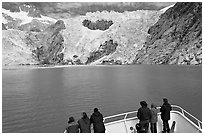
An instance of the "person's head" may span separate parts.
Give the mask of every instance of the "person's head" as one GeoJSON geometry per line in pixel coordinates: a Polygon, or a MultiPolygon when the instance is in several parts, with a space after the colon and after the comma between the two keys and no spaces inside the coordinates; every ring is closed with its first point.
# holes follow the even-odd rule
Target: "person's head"
{"type": "Polygon", "coordinates": [[[68,123],[71,123],[75,121],[74,117],[69,117],[69,119],[68,123]]]}
{"type": "Polygon", "coordinates": [[[151,108],[156,108],[156,106],[153,102],[151,105],[151,108]]]}
{"type": "Polygon", "coordinates": [[[147,107],[147,105],[146,101],[141,101],[140,104],[142,107],[147,107]]]}
{"type": "Polygon", "coordinates": [[[168,99],[167,98],[163,98],[163,102],[166,103],[168,103],[168,99]]]}
{"type": "Polygon", "coordinates": [[[98,108],[94,108],[94,112],[98,112],[98,108]]]}
{"type": "Polygon", "coordinates": [[[82,112],[82,118],[87,118],[88,117],[86,113],[87,112],[82,112]]]}

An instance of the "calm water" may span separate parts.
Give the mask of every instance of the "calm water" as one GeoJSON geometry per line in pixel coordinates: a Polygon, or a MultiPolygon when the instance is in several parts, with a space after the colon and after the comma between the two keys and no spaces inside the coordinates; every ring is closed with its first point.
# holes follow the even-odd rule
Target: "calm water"
{"type": "Polygon", "coordinates": [[[92,112],[94,107],[98,107],[105,117],[106,116],[129,111],[138,110],[140,100],[146,100],[150,104],[154,102],[158,105],[162,105],[162,97],[167,97],[170,103],[180,105],[199,119],[202,120],[202,67],[186,66],[157,66],[139,65],[137,66],[86,66],[61,68],[39,69],[25,69],[5,70],[1,71],[3,76],[2,81],[2,128],[3,132],[63,132],[69,116],[74,116],[77,120],[80,116],[81,111],[86,111],[90,115],[92,112]]]}

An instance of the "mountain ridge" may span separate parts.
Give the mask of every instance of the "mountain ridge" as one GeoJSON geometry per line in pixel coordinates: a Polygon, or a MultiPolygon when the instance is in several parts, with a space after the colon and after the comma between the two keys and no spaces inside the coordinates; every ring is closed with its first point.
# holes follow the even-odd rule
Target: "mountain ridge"
{"type": "Polygon", "coordinates": [[[68,18],[72,16],[75,16],[84,15],[88,12],[95,12],[99,11],[101,12],[105,10],[110,12],[111,11],[119,12],[121,13],[125,11],[147,10],[159,10],[163,8],[173,4],[175,2],[3,2],[1,6],[5,9],[11,9],[11,11],[20,11],[19,7],[26,7],[25,5],[32,7],[36,9],[35,11],[39,11],[40,14],[43,15],[51,17],[57,19],[68,18]]]}
{"type": "MultiPolygon", "coordinates": [[[[111,11],[106,11],[88,12],[84,15],[70,17],[58,20],[50,18],[46,21],[42,20],[43,15],[41,15],[41,20],[36,19],[36,17],[26,24],[20,25],[22,23],[21,18],[11,20],[16,16],[11,16],[11,14],[7,13],[11,18],[4,18],[8,19],[9,23],[2,23],[3,44],[3,65],[13,65],[51,64],[70,65],[88,64],[92,65],[101,64],[169,64],[202,65],[202,33],[200,29],[202,23],[200,17],[202,5],[198,3],[190,3],[189,5],[185,3],[177,3],[159,10],[148,10],[126,11],[122,13],[111,11]],[[24,49],[19,50],[19,44],[31,52],[28,54],[23,52],[24,49]],[[181,34],[186,32],[183,27],[190,28],[187,32],[189,36],[181,34]],[[186,52],[182,51],[185,47],[186,44],[188,48],[186,52]],[[11,54],[12,51],[18,54],[17,57],[11,54]],[[11,46],[13,48],[8,51],[7,46],[11,46]],[[59,29],[58,31],[57,25],[60,21],[59,29]],[[181,11],[183,14],[178,17],[181,11]],[[193,14],[195,9],[197,13],[193,14]],[[186,23],[185,20],[191,20],[186,23]]],[[[2,15],[6,17],[6,12],[2,15]]]]}

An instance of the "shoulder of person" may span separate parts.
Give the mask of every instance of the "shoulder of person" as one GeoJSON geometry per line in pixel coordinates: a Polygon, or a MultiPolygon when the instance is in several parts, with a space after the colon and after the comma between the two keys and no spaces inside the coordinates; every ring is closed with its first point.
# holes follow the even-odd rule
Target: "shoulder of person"
{"type": "Polygon", "coordinates": [[[82,119],[80,119],[76,122],[78,123],[82,121],[82,119]]]}

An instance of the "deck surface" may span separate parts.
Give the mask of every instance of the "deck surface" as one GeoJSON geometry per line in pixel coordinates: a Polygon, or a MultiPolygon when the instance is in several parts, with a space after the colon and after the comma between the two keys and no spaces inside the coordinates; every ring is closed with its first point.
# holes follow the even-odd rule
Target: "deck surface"
{"type": "MultiPolygon", "coordinates": [[[[195,126],[182,116],[178,113],[171,113],[171,120],[169,121],[170,129],[173,122],[173,121],[177,121],[176,122],[174,133],[199,133],[199,131],[195,126]]],[[[120,122],[112,124],[105,124],[106,128],[106,133],[131,133],[130,127],[134,127],[134,129],[137,122],[138,124],[139,120],[137,119],[132,119],[134,120],[129,120],[125,122],[120,122]]],[[[157,128],[157,130],[160,134],[162,130],[162,121],[160,115],[158,117],[157,128]]]]}

